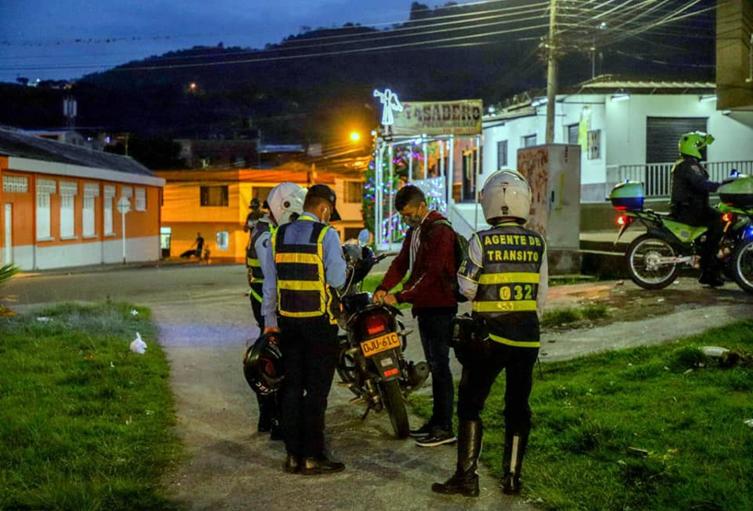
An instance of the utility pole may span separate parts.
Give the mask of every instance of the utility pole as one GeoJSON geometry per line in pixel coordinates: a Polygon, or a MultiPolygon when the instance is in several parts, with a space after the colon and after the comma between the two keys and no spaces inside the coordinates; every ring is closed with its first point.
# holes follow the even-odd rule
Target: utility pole
{"type": "Polygon", "coordinates": [[[556,24],[557,0],[550,0],[550,10],[549,35],[547,45],[548,49],[547,66],[547,106],[546,129],[546,144],[554,144],[555,108],[557,89],[557,63],[556,24]]]}

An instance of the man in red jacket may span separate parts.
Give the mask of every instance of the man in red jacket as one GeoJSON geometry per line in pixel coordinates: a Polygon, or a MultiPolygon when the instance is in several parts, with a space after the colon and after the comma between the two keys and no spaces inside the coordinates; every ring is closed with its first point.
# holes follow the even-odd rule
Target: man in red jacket
{"type": "Polygon", "coordinates": [[[407,185],[400,189],[395,198],[395,207],[410,227],[400,250],[374,294],[374,302],[388,304],[411,303],[413,315],[417,318],[423,349],[432,374],[433,411],[431,419],[422,427],[411,432],[418,446],[429,447],[453,443],[457,440],[452,429],[452,419],[454,392],[453,381],[449,365],[449,356],[452,319],[457,312],[457,301],[455,292],[457,267],[455,259],[456,234],[447,221],[441,214],[428,208],[424,194],[418,187],[407,185]],[[402,281],[405,275],[410,275],[402,290],[394,295],[389,292],[402,281]]]}

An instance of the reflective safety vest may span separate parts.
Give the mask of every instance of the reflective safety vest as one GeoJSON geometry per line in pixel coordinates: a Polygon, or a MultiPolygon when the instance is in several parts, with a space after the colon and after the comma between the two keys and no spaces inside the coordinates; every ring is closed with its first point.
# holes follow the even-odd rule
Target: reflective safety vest
{"type": "Polygon", "coordinates": [[[256,243],[263,233],[268,232],[273,236],[275,228],[269,222],[262,220],[258,220],[252,230],[246,254],[246,264],[248,271],[248,282],[251,287],[249,294],[256,300],[261,303],[262,297],[258,289],[253,289],[260,287],[263,283],[264,276],[261,267],[260,261],[256,249],[256,243]]]}
{"type": "Polygon", "coordinates": [[[503,224],[478,233],[482,249],[482,268],[478,278],[478,287],[476,296],[472,304],[473,314],[484,319],[489,331],[489,335],[492,340],[514,347],[535,348],[540,347],[540,331],[537,313],[537,300],[540,276],[540,270],[545,254],[545,242],[542,236],[537,233],[516,224],[503,224]]]}
{"type": "Polygon", "coordinates": [[[334,302],[326,280],[323,256],[323,240],[330,227],[305,216],[292,223],[281,226],[277,231],[273,239],[274,258],[277,275],[278,312],[281,316],[296,318],[314,318],[327,314],[331,324],[336,323],[336,317],[333,310],[334,302]],[[285,233],[290,226],[302,222],[311,222],[312,228],[307,244],[289,244],[285,242],[285,233]]]}

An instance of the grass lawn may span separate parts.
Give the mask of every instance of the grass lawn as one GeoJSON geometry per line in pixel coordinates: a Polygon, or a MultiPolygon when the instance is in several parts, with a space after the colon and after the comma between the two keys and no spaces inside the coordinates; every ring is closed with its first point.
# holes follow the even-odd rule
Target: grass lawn
{"type": "Polygon", "coordinates": [[[0,319],[0,509],[55,509],[74,510],[170,509],[159,480],[180,456],[180,444],[172,429],[175,417],[173,400],[168,381],[169,369],[164,354],[156,341],[156,332],[148,310],[123,304],[106,304],[94,306],[63,305],[33,314],[0,319]],[[132,354],[128,348],[138,330],[149,346],[145,355],[132,354]]]}
{"type": "MultiPolygon", "coordinates": [[[[537,367],[531,402],[534,424],[524,470],[524,496],[543,509],[578,510],[753,510],[753,429],[743,421],[753,418],[753,368],[751,364],[730,369],[722,369],[713,361],[705,360],[698,347],[708,345],[718,345],[753,354],[753,321],[746,321],[662,346],[614,352],[543,366],[543,377],[537,367]]],[[[504,378],[500,376],[487,403],[483,418],[486,429],[482,459],[497,477],[501,472],[504,378]]],[[[430,412],[428,399],[416,397],[417,411],[426,416],[430,412]]]]}

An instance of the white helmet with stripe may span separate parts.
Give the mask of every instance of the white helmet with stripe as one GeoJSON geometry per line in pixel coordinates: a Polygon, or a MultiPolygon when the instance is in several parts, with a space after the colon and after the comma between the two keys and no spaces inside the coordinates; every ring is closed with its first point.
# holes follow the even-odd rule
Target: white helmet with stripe
{"type": "Polygon", "coordinates": [[[269,210],[273,219],[278,226],[283,225],[295,220],[303,211],[303,205],[307,190],[297,184],[290,182],[282,182],[273,188],[269,193],[267,199],[269,210]]]}
{"type": "Polygon", "coordinates": [[[486,181],[480,194],[480,200],[486,221],[490,224],[495,224],[504,219],[512,219],[524,223],[528,220],[531,201],[531,189],[526,179],[516,170],[508,169],[502,169],[493,173],[486,181]]]}

